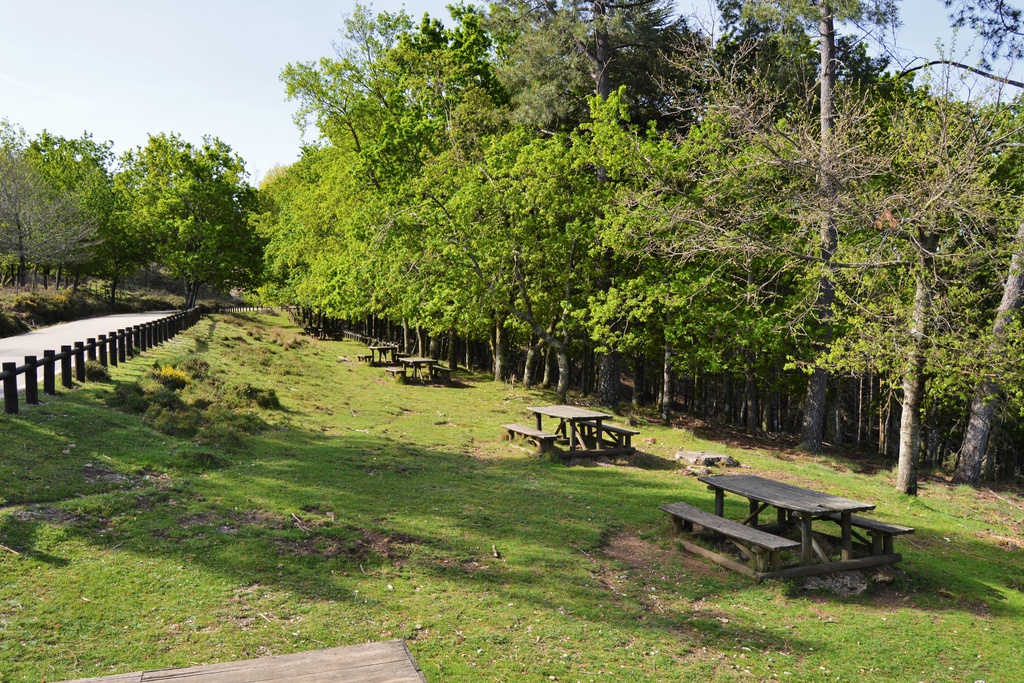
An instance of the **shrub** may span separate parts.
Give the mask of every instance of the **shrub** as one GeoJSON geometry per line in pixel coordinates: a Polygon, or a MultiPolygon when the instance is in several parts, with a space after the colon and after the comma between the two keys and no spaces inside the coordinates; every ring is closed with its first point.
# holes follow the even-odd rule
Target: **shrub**
{"type": "Polygon", "coordinates": [[[183,371],[171,365],[164,365],[151,371],[151,376],[158,382],[169,389],[174,390],[181,390],[189,383],[189,376],[183,371]]]}
{"type": "Polygon", "coordinates": [[[110,374],[108,368],[95,360],[87,360],[84,367],[86,380],[92,382],[104,382],[110,380],[110,374]]]}
{"type": "Polygon", "coordinates": [[[224,395],[229,403],[240,404],[252,404],[265,409],[280,409],[280,402],[275,390],[257,387],[249,383],[226,385],[224,395]]]}
{"type": "Polygon", "coordinates": [[[110,406],[123,409],[132,413],[144,413],[149,406],[149,402],[142,388],[138,383],[132,382],[125,382],[116,384],[113,394],[107,401],[110,406]]]}
{"type": "Polygon", "coordinates": [[[149,403],[163,409],[180,412],[185,411],[187,407],[180,395],[176,392],[160,385],[155,391],[147,392],[147,398],[149,403]]]}
{"type": "Polygon", "coordinates": [[[267,428],[268,424],[256,413],[248,411],[236,412],[219,405],[213,405],[206,411],[205,416],[208,423],[227,426],[234,430],[249,434],[257,433],[267,428]]]}
{"type": "Polygon", "coordinates": [[[240,433],[229,425],[223,424],[206,424],[197,431],[194,442],[196,445],[224,452],[236,453],[245,449],[245,444],[240,433]]]}
{"type": "Polygon", "coordinates": [[[208,377],[210,373],[210,366],[208,362],[197,356],[191,356],[180,364],[180,369],[190,377],[194,379],[202,379],[208,377]]]}
{"type": "Polygon", "coordinates": [[[163,434],[173,436],[194,437],[201,427],[201,420],[197,413],[189,411],[168,410],[158,405],[151,405],[147,411],[145,416],[155,430],[163,434]]]}

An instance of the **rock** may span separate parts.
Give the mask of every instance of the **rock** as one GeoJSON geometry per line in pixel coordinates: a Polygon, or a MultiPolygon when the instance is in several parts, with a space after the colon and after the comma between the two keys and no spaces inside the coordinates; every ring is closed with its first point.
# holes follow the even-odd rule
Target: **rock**
{"type": "Polygon", "coordinates": [[[705,476],[711,474],[712,470],[710,468],[701,466],[688,466],[683,469],[676,470],[677,474],[692,476],[705,476]]]}
{"type": "Polygon", "coordinates": [[[861,572],[850,571],[820,576],[810,577],[805,581],[803,588],[808,591],[819,590],[824,590],[843,595],[858,595],[864,593],[868,586],[866,578],[861,572]]]}
{"type": "Polygon", "coordinates": [[[648,445],[652,445],[657,443],[657,442],[656,438],[652,437],[647,437],[642,440],[643,443],[648,445]]]}
{"type": "Polygon", "coordinates": [[[896,574],[890,567],[883,567],[876,572],[872,577],[872,581],[878,584],[891,585],[896,581],[896,574]]]}
{"type": "Polygon", "coordinates": [[[700,451],[677,451],[673,457],[677,460],[684,460],[688,462],[692,465],[711,466],[738,467],[741,464],[733,458],[727,455],[700,451]]]}

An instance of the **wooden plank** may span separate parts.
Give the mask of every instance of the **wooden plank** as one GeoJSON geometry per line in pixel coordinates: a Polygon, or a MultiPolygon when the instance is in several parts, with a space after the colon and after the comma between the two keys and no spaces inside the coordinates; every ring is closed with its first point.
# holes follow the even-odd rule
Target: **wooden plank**
{"type": "Polygon", "coordinates": [[[899,553],[861,558],[852,560],[792,567],[761,574],[760,578],[789,578],[819,574],[858,570],[870,567],[898,563],[903,559],[899,553]]]}
{"type": "Polygon", "coordinates": [[[770,550],[779,550],[795,548],[800,546],[800,542],[776,536],[760,530],[709,513],[684,503],[676,503],[659,506],[663,511],[700,525],[706,529],[714,530],[728,537],[746,542],[756,546],[770,550]]]}
{"type": "Polygon", "coordinates": [[[317,683],[324,681],[336,681],[348,683],[425,683],[426,680],[403,640],[335,648],[204,666],[157,670],[102,678],[86,679],[90,683],[317,683]]]}
{"type": "Polygon", "coordinates": [[[570,406],[560,405],[554,405],[550,406],[529,407],[526,409],[539,415],[546,415],[566,420],[597,419],[597,418],[608,419],[615,417],[613,415],[597,411],[570,406]]]}
{"type": "Polygon", "coordinates": [[[753,475],[714,475],[716,476],[698,477],[699,481],[707,484],[714,489],[727,491],[750,498],[769,503],[774,506],[800,512],[816,513],[835,512],[854,512],[874,509],[874,504],[866,503],[815,491],[753,475]]]}
{"type": "MultiPolygon", "coordinates": [[[[602,422],[601,426],[601,430],[613,433],[627,435],[638,435],[642,432],[638,430],[609,424],[602,422]]],[[[596,428],[597,424],[596,421],[590,420],[577,420],[578,424],[596,428]]]]}
{"type": "Polygon", "coordinates": [[[700,555],[732,570],[756,579],[758,576],[757,572],[748,567],[712,551],[681,539],[680,542],[685,549],[695,554],[700,555]]]}
{"type": "Polygon", "coordinates": [[[503,428],[509,431],[535,438],[547,440],[553,440],[558,438],[558,434],[552,434],[541,431],[522,424],[513,423],[511,424],[502,425],[503,428]]]}
{"type": "MultiPolygon", "coordinates": [[[[851,522],[853,526],[883,533],[897,535],[914,533],[914,529],[909,527],[884,522],[874,519],[858,515],[851,515],[851,522]]],[[[841,522],[841,515],[837,513],[824,515],[823,518],[837,522],[841,522]]]]}

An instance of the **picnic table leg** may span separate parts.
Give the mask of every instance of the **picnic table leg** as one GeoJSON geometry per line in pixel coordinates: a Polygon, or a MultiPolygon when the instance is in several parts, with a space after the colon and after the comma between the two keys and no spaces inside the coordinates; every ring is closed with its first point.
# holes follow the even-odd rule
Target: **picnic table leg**
{"type": "Polygon", "coordinates": [[[539,413],[535,413],[537,430],[539,431],[543,431],[542,428],[542,415],[539,413]]]}
{"type": "Polygon", "coordinates": [[[802,556],[801,561],[801,565],[810,565],[813,561],[813,550],[812,521],[811,516],[805,513],[800,513],[801,545],[802,556]]]}
{"type": "Polygon", "coordinates": [[[575,421],[570,420],[569,423],[570,434],[569,441],[569,450],[575,450],[576,443],[577,437],[577,433],[575,421]]]}
{"type": "Polygon", "coordinates": [[[849,560],[853,558],[852,549],[852,517],[850,512],[841,512],[841,537],[842,541],[841,560],[849,560]]]}
{"type": "Polygon", "coordinates": [[[596,427],[595,446],[595,450],[602,450],[602,418],[596,418],[595,421],[596,427]]]}
{"type": "Polygon", "coordinates": [[[720,489],[715,489],[715,514],[720,517],[724,517],[724,490],[720,489]]]}
{"type": "Polygon", "coordinates": [[[755,528],[757,528],[759,523],[758,518],[759,508],[760,506],[757,500],[750,499],[749,501],[750,525],[755,528]]]}

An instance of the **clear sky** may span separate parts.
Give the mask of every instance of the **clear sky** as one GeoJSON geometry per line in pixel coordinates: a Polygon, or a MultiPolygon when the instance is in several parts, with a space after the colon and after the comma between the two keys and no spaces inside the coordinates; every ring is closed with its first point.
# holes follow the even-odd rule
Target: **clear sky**
{"type": "MultiPolygon", "coordinates": [[[[221,138],[245,159],[256,181],[274,165],[291,163],[297,158],[301,135],[291,120],[296,105],[286,102],[279,74],[287,62],[308,61],[333,54],[332,45],[343,18],[354,6],[353,0],[0,0],[0,117],[25,128],[31,136],[44,129],[72,138],[89,130],[96,139],[113,141],[118,152],[145,144],[149,133],[176,132],[197,143],[205,133],[221,138]]],[[[935,40],[941,35],[948,44],[949,32],[941,0],[905,0],[899,4],[905,26],[896,38],[914,54],[935,55],[935,40]]],[[[405,9],[418,18],[424,11],[447,18],[446,0],[404,3],[405,9]]],[[[376,1],[374,9],[394,11],[404,6],[401,0],[376,1]]],[[[689,12],[692,0],[682,0],[679,11],[689,12]]],[[[693,2],[707,14],[708,2],[693,2]]]]}

